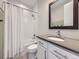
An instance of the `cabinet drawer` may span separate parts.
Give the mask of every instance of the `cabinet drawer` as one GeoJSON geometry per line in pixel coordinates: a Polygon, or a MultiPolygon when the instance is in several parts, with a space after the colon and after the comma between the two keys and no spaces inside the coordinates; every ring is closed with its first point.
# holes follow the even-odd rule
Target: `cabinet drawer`
{"type": "Polygon", "coordinates": [[[42,45],[43,47],[47,48],[47,42],[40,39],[38,39],[38,44],[42,45]]]}
{"type": "Polygon", "coordinates": [[[79,59],[79,55],[78,57],[75,53],[70,52],[72,51],[67,51],[67,50],[58,46],[56,46],[50,43],[48,43],[48,47],[50,51],[54,51],[56,53],[67,59],[79,59]]]}

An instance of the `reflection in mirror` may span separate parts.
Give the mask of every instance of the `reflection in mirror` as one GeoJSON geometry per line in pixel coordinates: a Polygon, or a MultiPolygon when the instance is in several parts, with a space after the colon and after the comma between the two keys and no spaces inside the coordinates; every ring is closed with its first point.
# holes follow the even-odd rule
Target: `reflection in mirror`
{"type": "Polygon", "coordinates": [[[56,0],[56,2],[55,0],[51,6],[51,26],[73,26],[73,0],[56,0]]]}

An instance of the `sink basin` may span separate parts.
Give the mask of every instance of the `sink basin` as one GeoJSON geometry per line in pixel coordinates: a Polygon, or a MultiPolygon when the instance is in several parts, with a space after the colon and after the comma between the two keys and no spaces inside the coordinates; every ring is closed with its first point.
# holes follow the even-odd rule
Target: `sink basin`
{"type": "Polygon", "coordinates": [[[55,37],[47,37],[47,39],[57,41],[65,41],[61,38],[55,37]]]}

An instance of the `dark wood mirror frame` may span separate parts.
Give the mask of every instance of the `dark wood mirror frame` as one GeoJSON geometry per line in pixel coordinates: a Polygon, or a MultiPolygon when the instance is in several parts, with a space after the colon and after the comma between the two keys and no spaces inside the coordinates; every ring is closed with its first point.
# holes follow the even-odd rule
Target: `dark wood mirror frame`
{"type": "Polygon", "coordinates": [[[73,26],[67,26],[57,27],[59,26],[55,27],[57,26],[52,27],[51,24],[51,6],[53,3],[52,1],[49,5],[49,29],[78,29],[78,2],[79,0],[73,0],[74,2],[74,3],[73,7],[74,5],[73,10],[74,10],[73,13],[73,26]]]}

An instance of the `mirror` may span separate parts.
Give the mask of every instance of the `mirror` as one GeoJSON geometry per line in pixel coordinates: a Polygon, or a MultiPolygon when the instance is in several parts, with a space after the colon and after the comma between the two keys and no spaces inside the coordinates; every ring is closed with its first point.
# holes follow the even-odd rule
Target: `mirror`
{"type": "Polygon", "coordinates": [[[78,29],[78,0],[52,0],[52,1],[49,5],[49,28],[52,29],[78,29]]]}

